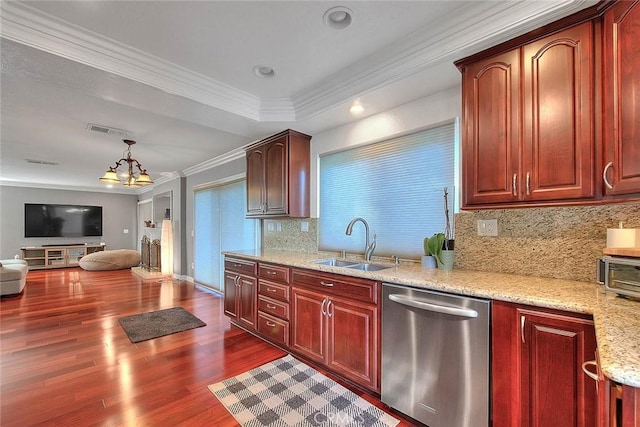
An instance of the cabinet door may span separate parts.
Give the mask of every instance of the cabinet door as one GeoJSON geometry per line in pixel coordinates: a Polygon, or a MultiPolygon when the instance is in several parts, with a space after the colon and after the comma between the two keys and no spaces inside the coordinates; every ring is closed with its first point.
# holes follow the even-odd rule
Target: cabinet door
{"type": "Polygon", "coordinates": [[[238,321],[244,326],[251,329],[255,329],[257,310],[257,280],[256,278],[239,275],[238,284],[238,321]]]}
{"type": "Polygon", "coordinates": [[[303,290],[293,287],[291,294],[291,348],[302,355],[319,362],[324,363],[326,354],[326,322],[323,311],[326,307],[326,299],[324,295],[319,293],[303,290]]]}
{"type": "Polygon", "coordinates": [[[237,300],[238,296],[237,283],[238,275],[235,273],[225,271],[224,276],[224,311],[226,315],[237,320],[238,312],[237,300]]]}
{"type": "Polygon", "coordinates": [[[246,158],[247,162],[246,177],[247,199],[247,215],[263,215],[264,199],[264,184],[265,174],[264,170],[265,158],[263,150],[264,147],[259,147],[247,152],[246,158]]]}
{"type": "Polygon", "coordinates": [[[265,163],[265,180],[264,185],[266,209],[267,214],[287,214],[287,182],[288,172],[287,149],[287,136],[285,135],[266,145],[264,149],[265,163]]]}
{"type": "Polygon", "coordinates": [[[595,332],[592,321],[554,314],[518,308],[518,314],[521,324],[522,343],[521,350],[521,417],[523,426],[563,426],[596,427],[596,406],[595,383],[582,372],[582,363],[593,358],[595,354],[595,332]]]}
{"type": "Polygon", "coordinates": [[[640,6],[637,2],[620,1],[604,15],[604,45],[603,49],[604,65],[604,89],[603,93],[604,103],[604,140],[603,172],[611,186],[604,185],[604,194],[609,195],[640,193],[640,75],[638,71],[640,63],[640,6]]]}
{"type": "Polygon", "coordinates": [[[520,137],[519,128],[520,106],[520,61],[519,50],[514,50],[469,65],[463,72],[463,105],[464,139],[462,144],[464,205],[486,204],[517,201],[520,182],[517,179],[520,137]]]}
{"type": "Polygon", "coordinates": [[[351,379],[357,383],[375,390],[379,390],[378,377],[378,352],[379,347],[378,338],[379,334],[378,327],[378,310],[374,307],[335,298],[330,298],[326,308],[328,324],[328,337],[327,366],[337,373],[351,379]]]}
{"type": "Polygon", "coordinates": [[[593,98],[593,47],[592,24],[587,22],[523,46],[523,84],[524,88],[523,111],[523,160],[521,193],[523,200],[553,200],[591,197],[595,195],[594,163],[593,98]]]}

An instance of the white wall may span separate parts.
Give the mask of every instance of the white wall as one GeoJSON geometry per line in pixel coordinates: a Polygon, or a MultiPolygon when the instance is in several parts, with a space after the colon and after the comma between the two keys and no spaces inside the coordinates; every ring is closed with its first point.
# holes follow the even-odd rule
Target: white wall
{"type": "Polygon", "coordinates": [[[136,225],[137,195],[115,194],[99,192],[76,191],[17,187],[2,185],[0,189],[0,259],[12,258],[19,253],[20,248],[26,246],[38,246],[44,244],[84,243],[96,243],[105,242],[108,249],[135,249],[137,232],[136,225]],[[67,238],[24,238],[24,203],[74,204],[98,206],[103,206],[103,237],[67,238]],[[127,234],[122,233],[124,229],[129,230],[127,234]]]}
{"type": "Polygon", "coordinates": [[[311,216],[317,218],[319,214],[318,198],[319,162],[319,156],[323,154],[341,150],[350,147],[371,143],[414,132],[460,117],[461,113],[461,87],[455,87],[435,94],[349,124],[312,136],[311,147],[311,216]]]}

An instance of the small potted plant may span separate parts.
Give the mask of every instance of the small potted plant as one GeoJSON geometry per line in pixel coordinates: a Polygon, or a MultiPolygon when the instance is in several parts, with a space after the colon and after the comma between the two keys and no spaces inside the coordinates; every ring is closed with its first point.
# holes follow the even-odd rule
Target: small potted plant
{"type": "Polygon", "coordinates": [[[442,250],[445,239],[445,233],[437,233],[424,239],[424,255],[422,258],[422,266],[426,268],[436,268],[438,264],[442,263],[441,256],[442,250]]]}

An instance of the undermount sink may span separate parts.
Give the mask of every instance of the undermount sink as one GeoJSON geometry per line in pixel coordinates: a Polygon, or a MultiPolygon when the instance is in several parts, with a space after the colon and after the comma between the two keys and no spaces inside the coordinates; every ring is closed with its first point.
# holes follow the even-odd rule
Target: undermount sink
{"type": "Polygon", "coordinates": [[[323,265],[337,267],[347,267],[358,264],[358,262],[357,261],[353,261],[341,259],[329,258],[331,259],[324,259],[312,261],[313,263],[323,265]]]}
{"type": "Polygon", "coordinates": [[[358,264],[346,266],[346,268],[355,269],[365,271],[377,271],[387,269],[392,267],[389,266],[376,264],[372,264],[360,263],[358,264]]]}
{"type": "Polygon", "coordinates": [[[377,271],[385,269],[392,268],[390,266],[375,264],[362,263],[357,261],[353,261],[341,259],[332,258],[328,259],[324,259],[311,261],[316,264],[337,267],[347,268],[365,271],[377,271]]]}

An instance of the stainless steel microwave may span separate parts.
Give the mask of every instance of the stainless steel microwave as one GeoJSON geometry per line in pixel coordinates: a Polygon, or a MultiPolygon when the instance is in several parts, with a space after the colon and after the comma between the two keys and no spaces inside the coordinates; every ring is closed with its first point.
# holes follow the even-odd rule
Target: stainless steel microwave
{"type": "Polygon", "coordinates": [[[640,258],[634,258],[610,256],[603,256],[599,262],[598,275],[598,282],[604,284],[606,290],[622,295],[632,296],[640,299],[640,258]]]}

